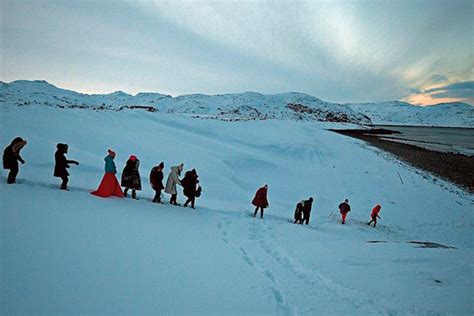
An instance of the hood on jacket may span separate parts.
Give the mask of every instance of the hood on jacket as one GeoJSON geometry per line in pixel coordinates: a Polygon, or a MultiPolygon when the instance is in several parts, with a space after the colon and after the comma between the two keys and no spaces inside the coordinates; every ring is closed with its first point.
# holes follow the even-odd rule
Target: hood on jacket
{"type": "Polygon", "coordinates": [[[67,153],[68,149],[68,145],[66,144],[58,143],[57,146],[56,145],[58,151],[62,153],[67,153]]]}
{"type": "Polygon", "coordinates": [[[179,166],[172,166],[170,169],[172,172],[179,173],[180,171],[179,166]]]}
{"type": "Polygon", "coordinates": [[[27,144],[26,140],[24,140],[20,137],[17,137],[11,142],[10,147],[15,152],[21,149],[27,144]]]}

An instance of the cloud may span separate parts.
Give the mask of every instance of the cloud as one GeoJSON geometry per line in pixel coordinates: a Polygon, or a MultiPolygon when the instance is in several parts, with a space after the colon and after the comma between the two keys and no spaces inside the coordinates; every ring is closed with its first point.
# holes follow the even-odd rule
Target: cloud
{"type": "Polygon", "coordinates": [[[435,74],[431,76],[429,80],[433,83],[441,83],[446,82],[448,81],[448,77],[444,75],[436,74],[435,74]]]}
{"type": "Polygon", "coordinates": [[[58,85],[87,92],[108,92],[112,89],[134,93],[145,90],[175,94],[198,93],[212,94],[253,90],[264,93],[295,91],[311,94],[325,100],[339,102],[362,102],[395,100],[411,95],[424,93],[439,94],[455,91],[455,87],[429,92],[425,91],[450,83],[471,80],[472,53],[471,3],[459,1],[455,4],[444,1],[433,0],[430,4],[403,0],[394,2],[383,1],[361,2],[344,1],[280,2],[246,1],[232,2],[209,2],[145,1],[116,2],[106,1],[84,2],[48,0],[23,2],[4,0],[1,7],[9,14],[3,16],[0,51],[2,59],[1,81],[30,78],[51,80],[58,85]]]}
{"type": "Polygon", "coordinates": [[[414,91],[413,94],[404,99],[407,101],[416,104],[425,105],[438,103],[445,102],[465,102],[474,105],[474,81],[462,81],[440,86],[424,90],[414,91]]]}
{"type": "Polygon", "coordinates": [[[458,82],[444,86],[435,88],[429,89],[424,92],[426,94],[430,94],[431,97],[435,99],[454,98],[469,100],[474,99],[474,81],[466,81],[462,82],[458,82]]]}

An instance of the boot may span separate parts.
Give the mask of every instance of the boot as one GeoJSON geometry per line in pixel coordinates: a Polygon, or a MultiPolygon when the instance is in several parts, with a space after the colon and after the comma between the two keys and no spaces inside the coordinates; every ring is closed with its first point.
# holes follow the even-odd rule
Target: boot
{"type": "Polygon", "coordinates": [[[128,196],[128,191],[127,193],[128,189],[127,187],[123,192],[124,199],[125,198],[128,196]]]}
{"type": "Polygon", "coordinates": [[[134,190],[132,190],[132,199],[139,200],[136,195],[136,191],[134,190]]]}

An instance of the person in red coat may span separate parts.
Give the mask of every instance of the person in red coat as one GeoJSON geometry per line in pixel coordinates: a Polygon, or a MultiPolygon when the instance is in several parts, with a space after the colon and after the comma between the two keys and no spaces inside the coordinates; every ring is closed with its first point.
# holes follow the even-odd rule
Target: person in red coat
{"type": "Polygon", "coordinates": [[[253,216],[254,218],[257,214],[259,209],[260,209],[260,213],[262,219],[263,217],[264,209],[268,207],[269,205],[267,197],[268,187],[267,183],[264,186],[258,189],[252,202],[253,205],[256,206],[253,216]]]}
{"type": "Polygon", "coordinates": [[[369,227],[372,222],[374,223],[374,227],[376,227],[377,219],[378,217],[380,220],[380,216],[378,215],[381,209],[381,205],[377,204],[373,209],[371,215],[371,221],[366,224],[369,225],[369,227]]]}
{"type": "Polygon", "coordinates": [[[344,202],[340,203],[339,206],[339,210],[341,214],[342,220],[342,224],[345,224],[346,217],[351,208],[350,207],[349,202],[348,204],[348,199],[345,199],[344,202]]]}
{"type": "Polygon", "coordinates": [[[105,162],[105,173],[97,190],[90,193],[100,197],[106,197],[115,196],[123,198],[123,193],[121,189],[120,185],[115,175],[116,173],[116,168],[114,160],[116,154],[113,150],[109,149],[108,151],[108,155],[104,158],[105,162]]]}

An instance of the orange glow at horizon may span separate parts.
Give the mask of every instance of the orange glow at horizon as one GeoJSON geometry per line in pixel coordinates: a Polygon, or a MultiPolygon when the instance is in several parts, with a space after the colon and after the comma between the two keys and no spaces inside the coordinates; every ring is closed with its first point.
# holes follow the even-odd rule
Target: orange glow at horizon
{"type": "Polygon", "coordinates": [[[434,98],[429,94],[413,94],[401,100],[412,104],[423,106],[433,105],[433,104],[449,102],[466,102],[467,100],[468,99],[458,98],[434,98]]]}

